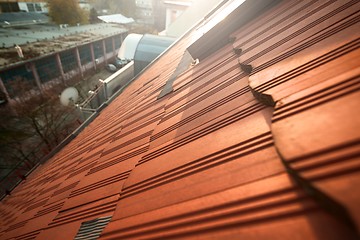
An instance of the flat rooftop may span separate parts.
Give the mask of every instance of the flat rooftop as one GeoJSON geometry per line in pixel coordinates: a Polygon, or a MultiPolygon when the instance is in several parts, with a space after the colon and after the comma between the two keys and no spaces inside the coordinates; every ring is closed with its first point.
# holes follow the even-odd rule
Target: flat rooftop
{"type": "Polygon", "coordinates": [[[120,25],[107,23],[99,23],[101,24],[82,25],[78,26],[66,27],[63,26],[46,24],[47,25],[33,25],[21,26],[10,28],[0,28],[0,69],[7,67],[12,64],[19,62],[19,58],[16,51],[15,46],[17,45],[21,46],[24,54],[24,60],[35,58],[39,56],[53,52],[57,52],[74,46],[83,44],[87,42],[92,42],[105,37],[119,34],[128,31],[120,25]]]}

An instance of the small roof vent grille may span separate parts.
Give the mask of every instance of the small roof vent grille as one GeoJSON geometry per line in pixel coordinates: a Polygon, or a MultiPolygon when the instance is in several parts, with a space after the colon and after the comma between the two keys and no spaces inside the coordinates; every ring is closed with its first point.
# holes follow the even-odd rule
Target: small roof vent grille
{"type": "Polygon", "coordinates": [[[82,223],[80,228],[77,234],[74,239],[75,240],[94,240],[98,239],[101,233],[111,219],[111,216],[106,216],[108,217],[103,217],[88,221],[82,223]]]}

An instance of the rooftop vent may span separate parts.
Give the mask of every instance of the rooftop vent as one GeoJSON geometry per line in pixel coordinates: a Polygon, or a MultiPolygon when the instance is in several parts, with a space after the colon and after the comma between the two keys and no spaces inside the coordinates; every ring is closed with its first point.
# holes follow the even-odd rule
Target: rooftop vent
{"type": "Polygon", "coordinates": [[[101,233],[111,219],[111,216],[106,216],[108,217],[103,217],[88,221],[82,223],[80,228],[77,234],[74,239],[75,240],[94,240],[98,239],[101,233]]]}

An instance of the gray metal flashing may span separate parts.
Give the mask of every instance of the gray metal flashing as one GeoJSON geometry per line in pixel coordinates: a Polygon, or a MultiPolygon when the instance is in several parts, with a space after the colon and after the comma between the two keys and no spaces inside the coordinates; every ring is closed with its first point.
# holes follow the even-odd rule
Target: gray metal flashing
{"type": "Polygon", "coordinates": [[[265,10],[270,8],[279,2],[279,0],[246,0],[248,1],[231,2],[231,4],[222,4],[220,8],[229,8],[230,14],[223,19],[216,22],[214,26],[207,30],[206,26],[211,20],[215,21],[217,9],[212,11],[215,15],[198,28],[200,32],[203,26],[204,28],[203,35],[193,42],[187,49],[190,53],[194,59],[202,60],[224,46],[229,43],[229,35],[237,29],[242,26],[246,24],[255,17],[261,14],[265,10]]]}
{"type": "Polygon", "coordinates": [[[177,78],[180,75],[190,67],[193,61],[193,59],[189,53],[188,51],[185,51],[183,56],[175,71],[166,83],[163,89],[160,93],[158,97],[158,99],[159,99],[165,96],[173,91],[173,83],[177,78]]]}

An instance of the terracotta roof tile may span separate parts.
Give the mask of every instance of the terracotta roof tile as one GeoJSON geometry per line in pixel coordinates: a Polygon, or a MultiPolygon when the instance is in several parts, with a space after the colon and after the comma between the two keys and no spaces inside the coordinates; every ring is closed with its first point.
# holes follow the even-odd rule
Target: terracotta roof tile
{"type": "Polygon", "coordinates": [[[356,187],[360,180],[360,167],[359,163],[360,115],[356,110],[359,106],[359,6],[359,1],[278,1],[259,0],[245,2],[251,11],[243,16],[235,13],[243,8],[239,6],[222,22],[204,35],[199,34],[200,28],[193,28],[141,74],[92,121],[84,130],[59,152],[35,171],[0,204],[0,215],[2,220],[0,238],[5,239],[73,239],[79,230],[81,223],[102,217],[113,216],[99,239],[180,238],[206,238],[285,239],[297,237],[303,239],[357,239],[360,226],[359,192],[356,187]],[[179,70],[178,66],[187,50],[195,56],[200,55],[200,61],[179,70]],[[160,94],[165,86],[170,90],[159,99],[160,94]],[[206,52],[207,43],[214,47],[206,52]],[[198,52],[194,46],[201,46],[198,52]]]}

